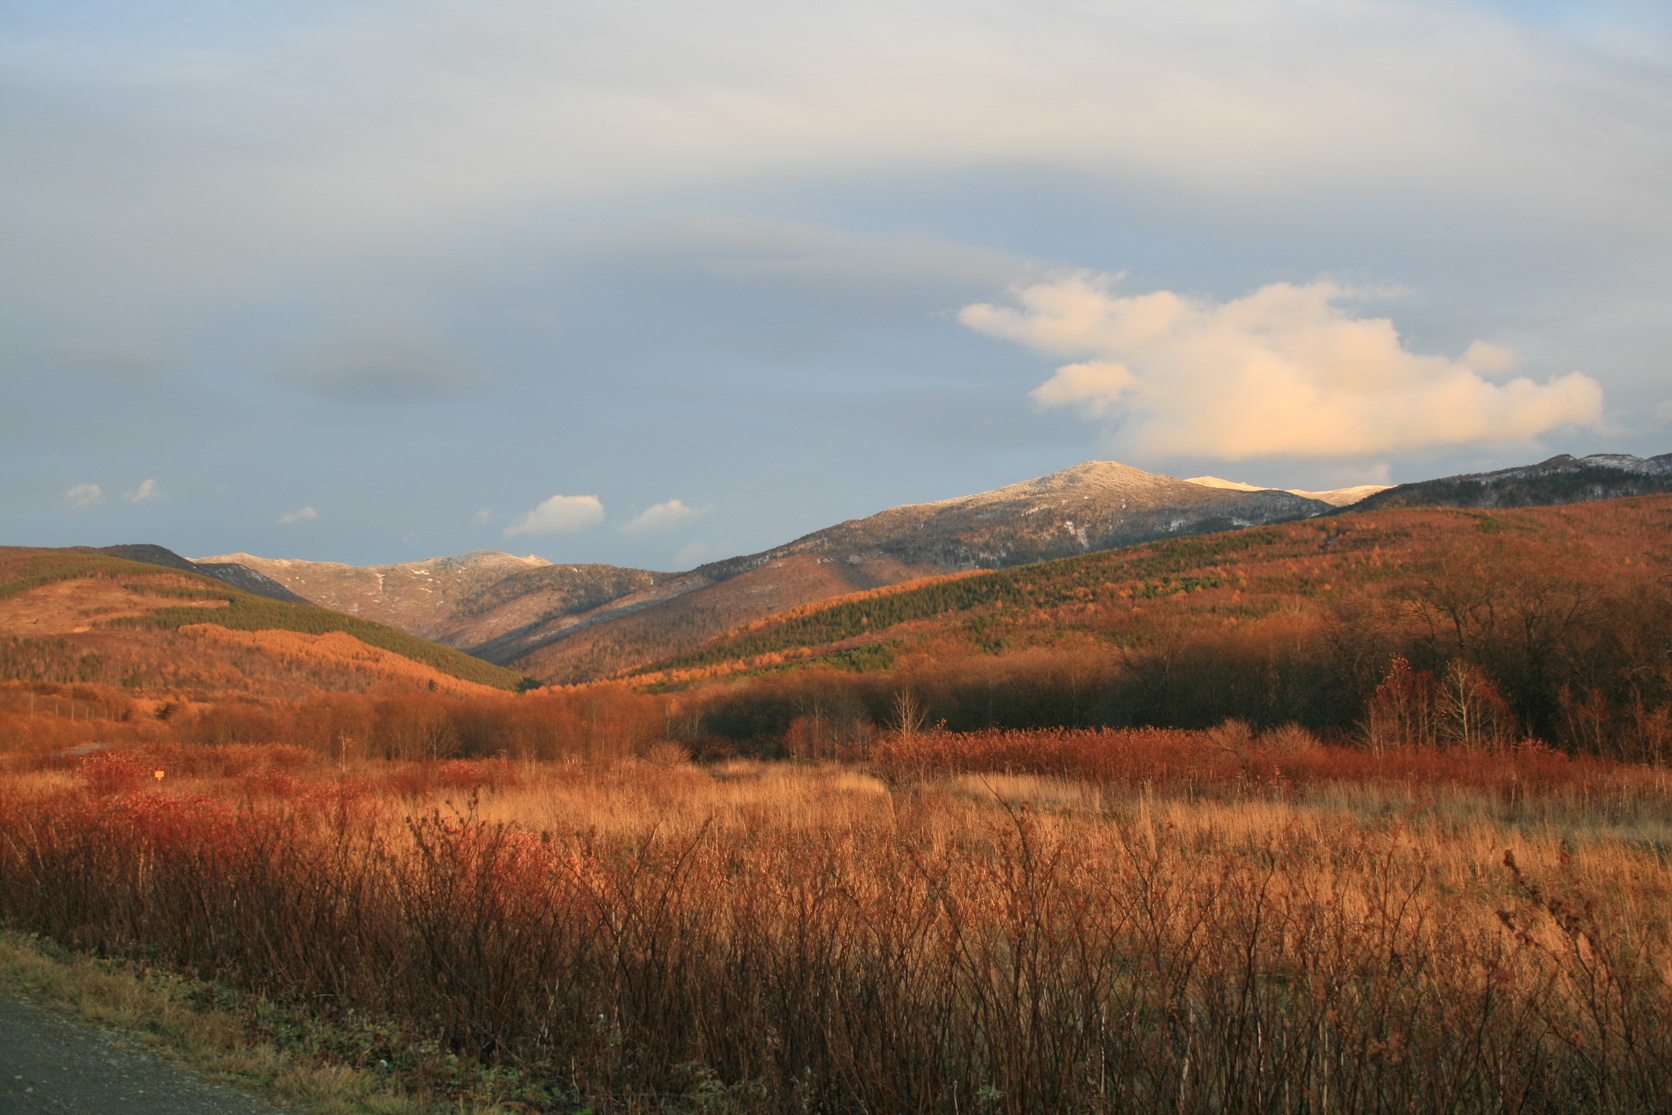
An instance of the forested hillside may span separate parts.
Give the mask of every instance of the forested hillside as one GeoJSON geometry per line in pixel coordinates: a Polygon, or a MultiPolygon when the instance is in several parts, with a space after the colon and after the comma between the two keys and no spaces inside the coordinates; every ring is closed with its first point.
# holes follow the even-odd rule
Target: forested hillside
{"type": "Polygon", "coordinates": [[[1672,748],[1672,546],[1672,496],[1655,496],[1574,506],[1503,511],[1409,510],[1334,517],[1152,544],[843,598],[757,623],[639,675],[651,687],[682,693],[708,732],[734,739],[780,735],[799,717],[830,723],[837,737],[866,723],[899,722],[903,695],[914,718],[959,729],[1096,725],[1205,727],[1233,717],[1264,727],[1290,722],[1333,733],[1395,731],[1427,741],[1541,738],[1571,749],[1657,758],[1672,748]]]}
{"type": "Polygon", "coordinates": [[[323,608],[250,595],[211,578],[80,549],[54,550],[11,547],[0,549],[0,680],[103,683],[160,696],[191,696],[197,699],[241,693],[292,696],[335,689],[364,690],[387,684],[429,689],[484,686],[507,689],[521,685],[520,675],[397,630],[323,608]],[[228,639],[231,632],[265,635],[262,639],[228,639]]]}

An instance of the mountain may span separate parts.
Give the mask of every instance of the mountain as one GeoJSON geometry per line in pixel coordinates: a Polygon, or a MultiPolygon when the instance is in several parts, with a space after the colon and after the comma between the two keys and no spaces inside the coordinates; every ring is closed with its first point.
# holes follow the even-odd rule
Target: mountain
{"type": "Polygon", "coordinates": [[[304,603],[291,603],[253,595],[196,572],[154,562],[137,562],[81,546],[64,550],[0,546],[0,681],[104,685],[147,697],[195,701],[287,698],[327,692],[422,692],[467,693],[520,687],[521,675],[387,626],[304,603]]]}
{"type": "Polygon", "coordinates": [[[985,493],[896,508],[827,528],[766,551],[718,561],[680,575],[602,565],[561,565],[489,551],[374,567],[266,558],[238,552],[199,560],[199,566],[247,568],[312,603],[394,626],[552,682],[584,681],[645,664],[776,612],[830,597],[957,571],[1004,567],[1143,541],[1315,515],[1330,510],[1330,504],[1284,491],[1217,488],[1152,474],[1113,462],[1091,462],[985,493]]]}
{"type": "Polygon", "coordinates": [[[560,617],[587,612],[628,593],[651,587],[672,575],[605,565],[555,565],[533,555],[522,557],[491,551],[474,551],[466,554],[407,563],[362,567],[339,563],[263,558],[241,553],[202,559],[202,563],[230,563],[256,571],[311,603],[392,626],[458,648],[472,650],[516,631],[560,617]]]}
{"type": "Polygon", "coordinates": [[[1399,485],[1373,494],[1350,507],[1355,512],[1422,506],[1504,508],[1557,505],[1672,492],[1672,453],[1646,458],[1623,454],[1596,454],[1577,459],[1564,453],[1536,464],[1399,485]]]}
{"type": "MultiPolygon", "coordinates": [[[[1322,491],[1312,491],[1287,489],[1291,494],[1328,503],[1335,507],[1349,506],[1392,486],[1371,484],[1346,487],[1322,491]]],[[[1188,482],[1200,484],[1210,487],[1250,492],[1266,490],[1254,485],[1208,476],[1188,478],[1188,482]]]]}
{"type": "Polygon", "coordinates": [[[1277,490],[1215,489],[1112,462],[1093,461],[989,492],[925,504],[899,507],[823,530],[779,548],[784,551],[829,553],[874,550],[913,564],[931,564],[960,569],[1004,567],[1126,545],[1155,538],[1209,532],[1316,514],[1328,509],[1319,501],[1277,490]]]}
{"type": "Polygon", "coordinates": [[[1464,739],[1487,724],[1501,741],[1528,733],[1569,748],[1648,760],[1666,754],[1672,720],[1672,676],[1665,668],[1665,635],[1672,621],[1672,584],[1664,577],[1672,494],[1560,506],[1495,510],[1410,508],[1323,517],[1088,554],[1013,568],[955,575],[823,601],[761,620],[637,673],[642,686],[674,692],[693,734],[744,743],[751,740],[862,741],[874,725],[903,724],[909,702],[914,723],[954,728],[1158,725],[1208,727],[1232,717],[1266,727],[1293,723],[1343,733],[1374,715],[1405,719],[1399,728],[1464,739]]]}
{"type": "Polygon", "coordinates": [[[1330,511],[1330,504],[1281,491],[1219,489],[1096,460],[986,493],[896,508],[820,530],[774,549],[713,563],[618,598],[593,611],[554,618],[507,635],[474,651],[529,675],[554,682],[577,682],[644,665],[695,646],[721,633],[783,611],[830,597],[954,572],[1007,567],[1146,541],[1305,517],[1330,511]]]}
{"type": "Polygon", "coordinates": [[[180,570],[214,578],[245,592],[291,603],[308,603],[303,598],[291,592],[281,584],[244,565],[223,561],[193,562],[161,546],[150,544],[125,544],[99,548],[98,552],[118,558],[180,570]]]}

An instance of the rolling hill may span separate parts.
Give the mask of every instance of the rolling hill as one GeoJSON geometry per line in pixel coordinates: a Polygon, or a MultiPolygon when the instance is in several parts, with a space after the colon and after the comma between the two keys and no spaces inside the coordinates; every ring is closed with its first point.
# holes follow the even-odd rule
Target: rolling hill
{"type": "Polygon", "coordinates": [[[1331,504],[1282,491],[1217,487],[1161,476],[1112,462],[1089,462],[1043,477],[976,495],[900,507],[826,528],[767,551],[714,562],[678,575],[605,566],[565,566],[489,552],[377,568],[278,560],[237,553],[202,560],[248,567],[315,603],[385,622],[552,682],[582,682],[654,661],[759,618],[832,596],[970,569],[998,568],[1145,541],[1302,517],[1328,511],[1331,504]]]}
{"type": "Polygon", "coordinates": [[[474,551],[466,554],[407,563],[362,567],[339,563],[266,558],[240,553],[202,559],[201,563],[248,568],[313,604],[379,622],[453,647],[473,652],[503,636],[541,623],[588,612],[627,594],[653,587],[674,575],[606,565],[555,565],[535,556],[520,557],[492,551],[474,551]]]}
{"type": "Polygon", "coordinates": [[[715,708],[706,730],[735,737],[782,735],[795,717],[816,713],[886,724],[900,692],[916,693],[927,721],[944,720],[954,729],[1082,724],[1209,726],[1229,717],[1342,731],[1360,720],[1397,657],[1410,662],[1425,700],[1461,702],[1508,733],[1528,731],[1585,750],[1651,755],[1672,751],[1672,657],[1664,641],[1672,616],[1672,494],[1532,509],[1404,509],[1327,517],[1140,546],[848,595],[764,619],[638,673],[648,687],[686,689],[715,708]]]}
{"type": "Polygon", "coordinates": [[[896,508],[827,528],[767,551],[713,563],[613,601],[596,610],[535,625],[474,649],[530,675],[554,682],[584,681],[646,664],[763,617],[837,595],[961,571],[1000,568],[1140,542],[1303,517],[1329,510],[1329,504],[1280,491],[1219,489],[1146,472],[1113,462],[1088,462],[1039,478],[976,495],[896,508]]]}
{"type": "Polygon", "coordinates": [[[4,547],[0,555],[0,681],[101,684],[159,698],[207,700],[231,697],[277,698],[336,691],[399,690],[460,693],[519,687],[520,675],[390,627],[318,607],[253,595],[198,573],[124,559],[89,548],[51,549],[4,547]]]}
{"type": "Polygon", "coordinates": [[[1113,462],[1089,462],[991,492],[901,507],[826,528],[777,547],[672,574],[600,565],[558,565],[486,551],[413,563],[372,567],[265,559],[241,553],[203,560],[250,570],[317,604],[400,627],[551,683],[583,682],[669,659],[736,628],[822,600],[971,570],[996,570],[1147,542],[1326,515],[1336,517],[1404,506],[1528,506],[1672,490],[1672,455],[1644,460],[1619,454],[1577,458],[1561,456],[1533,466],[1391,487],[1363,486],[1316,492],[1272,490],[1209,476],[1180,481],[1113,462]]]}
{"type": "Polygon", "coordinates": [[[161,546],[150,544],[125,544],[101,547],[98,552],[119,558],[199,574],[221,581],[245,592],[290,603],[308,603],[305,599],[291,592],[282,585],[244,565],[221,561],[193,562],[161,546]]]}

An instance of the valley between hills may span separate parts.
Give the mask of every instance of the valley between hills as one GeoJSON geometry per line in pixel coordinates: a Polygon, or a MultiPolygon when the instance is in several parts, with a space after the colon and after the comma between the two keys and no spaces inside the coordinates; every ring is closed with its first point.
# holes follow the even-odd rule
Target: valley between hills
{"type": "Polygon", "coordinates": [[[1565,458],[1499,473],[1398,486],[1365,485],[1323,492],[1287,492],[1205,477],[1182,481],[1111,462],[1090,462],[992,492],[890,510],[833,526],[763,552],[714,562],[681,574],[596,565],[565,565],[486,551],[379,567],[272,559],[237,553],[202,559],[205,564],[250,571],[312,603],[376,621],[468,652],[548,683],[575,685],[680,655],[745,624],[837,596],[971,570],[1003,568],[1163,539],[1278,522],[1340,511],[1422,505],[1511,506],[1643,494],[1672,489],[1669,458],[1565,458]]]}
{"type": "Polygon", "coordinates": [[[561,565],[489,552],[372,568],[262,558],[240,553],[203,559],[207,563],[248,568],[315,603],[382,622],[469,652],[548,682],[567,684],[593,680],[688,650],[739,625],[833,596],[973,569],[1009,566],[1167,537],[1266,523],[1329,510],[1330,503],[1292,493],[1177,480],[1111,462],[1090,462],[1035,480],[964,498],[900,507],[828,528],[760,553],[713,562],[679,575],[592,565],[561,565]]]}
{"type": "MultiPolygon", "coordinates": [[[[886,692],[931,658],[942,682],[961,672],[1014,677],[1023,692],[1068,659],[1103,697],[1068,710],[970,717],[964,698],[947,696],[934,718],[966,727],[1102,722],[1206,726],[1226,717],[1341,731],[1355,723],[1390,654],[1437,673],[1466,649],[1509,700],[1509,720],[1548,739],[1565,733],[1556,710],[1598,687],[1544,648],[1536,665],[1510,666],[1511,650],[1476,653],[1487,636],[1465,636],[1481,607],[1495,616],[1562,593],[1513,581],[1535,553],[1546,576],[1587,595],[1573,614],[1629,611],[1608,602],[1626,583],[1591,551],[1619,549],[1638,577],[1658,567],[1665,537],[1630,500],[1672,490],[1672,457],[1561,457],[1519,468],[1393,487],[1305,493],[1255,489],[1210,477],[1182,480],[1097,461],[979,495],[899,507],[832,526],[774,548],[677,573],[570,564],[484,551],[375,568],[229,554],[192,561],[150,543],[53,551],[12,547],[0,554],[0,666],[11,683],[95,683],[153,703],[302,699],[320,692],[412,691],[441,694],[597,685],[698,689],[721,677],[756,677],[757,697],[783,682],[776,675],[837,670],[850,722],[883,723],[886,692]],[[1442,581],[1503,582],[1452,619],[1449,651],[1423,594],[1442,581]],[[1244,698],[1187,697],[1182,677],[1209,661],[1250,682],[1244,698]],[[1274,665],[1237,664],[1247,654],[1264,661],[1278,644],[1313,672],[1270,687],[1274,665]],[[1517,542],[1475,559],[1498,572],[1459,572],[1481,529],[1517,542]],[[1426,637],[1411,624],[1415,614],[1428,614],[1426,637]]],[[[781,739],[793,717],[762,713],[765,721],[718,734],[781,739]]],[[[1577,645],[1571,634],[1539,637],[1557,648],[1577,645]]],[[[1548,620],[1524,618],[1526,642],[1548,620]]],[[[718,691],[698,702],[718,717],[718,691]]]]}
{"type": "Polygon", "coordinates": [[[756,554],[673,574],[482,553],[374,568],[226,555],[194,562],[155,545],[0,549],[0,954],[69,955],[84,979],[170,989],[163,1028],[214,1030],[262,1083],[309,1110],[643,1115],[705,1111],[1054,1112],[1664,1112],[1672,1102],[1672,878],[1672,457],[1569,459],[1348,497],[1239,489],[1097,462],[982,495],[893,509],[756,554]]]}

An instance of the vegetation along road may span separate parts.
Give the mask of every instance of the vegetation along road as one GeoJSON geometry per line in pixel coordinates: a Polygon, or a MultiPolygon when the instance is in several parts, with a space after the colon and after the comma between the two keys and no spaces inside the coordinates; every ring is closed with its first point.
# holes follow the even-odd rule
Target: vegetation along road
{"type": "Polygon", "coordinates": [[[278,1115],[280,1110],[228,1085],[206,1082],[185,1069],[154,1054],[124,1045],[113,1033],[73,1021],[18,999],[0,999],[0,1115],[278,1115]]]}

